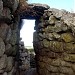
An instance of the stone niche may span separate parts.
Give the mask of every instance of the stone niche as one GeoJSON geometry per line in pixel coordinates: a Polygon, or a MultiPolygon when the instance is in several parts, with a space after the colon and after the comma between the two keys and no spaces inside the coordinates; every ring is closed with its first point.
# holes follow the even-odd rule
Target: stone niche
{"type": "MultiPolygon", "coordinates": [[[[24,19],[34,19],[36,20],[35,24],[35,28],[33,29],[37,30],[34,32],[33,41],[34,48],[36,55],[36,65],[38,75],[75,75],[75,38],[75,18],[74,13],[71,13],[64,10],[60,10],[51,8],[49,6],[41,4],[27,4],[26,1],[22,0],[0,0],[0,75],[21,75],[22,73],[20,69],[20,62],[19,64],[20,58],[20,52],[19,48],[23,48],[23,44],[20,42],[19,44],[20,38],[20,30],[22,26],[21,24],[21,20],[24,19]]],[[[25,69],[28,68],[27,65],[23,68],[25,69]]],[[[26,63],[27,64],[30,62],[26,63]]]]}

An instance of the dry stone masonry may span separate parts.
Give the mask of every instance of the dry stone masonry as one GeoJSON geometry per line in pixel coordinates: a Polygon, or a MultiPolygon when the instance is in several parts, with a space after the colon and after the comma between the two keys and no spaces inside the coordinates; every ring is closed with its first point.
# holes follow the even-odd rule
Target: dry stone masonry
{"type": "Polygon", "coordinates": [[[19,32],[17,21],[14,22],[15,18],[13,21],[13,17],[12,12],[14,12],[16,9],[18,5],[18,1],[16,0],[0,0],[0,75],[15,75],[17,67],[15,66],[17,66],[16,62],[17,64],[17,60],[16,56],[18,48],[18,38],[19,40],[18,36],[19,32]]]}
{"type": "Polygon", "coordinates": [[[30,56],[27,49],[24,47],[24,42],[20,41],[19,44],[19,65],[20,63],[19,67],[21,71],[25,71],[29,69],[30,67],[30,56]]]}
{"type": "Polygon", "coordinates": [[[34,32],[34,47],[36,54],[37,68],[39,75],[75,75],[75,40],[74,42],[75,38],[75,18],[73,14],[68,12],[64,10],[60,10],[52,8],[47,9],[49,10],[45,10],[43,15],[39,20],[38,27],[37,25],[36,32],[34,32]]]}
{"type": "MultiPolygon", "coordinates": [[[[36,20],[35,24],[36,24],[34,29],[37,30],[34,32],[33,43],[36,56],[36,69],[34,69],[35,73],[37,69],[38,75],[75,75],[75,14],[73,13],[68,12],[64,10],[60,10],[52,8],[49,7],[49,6],[41,4],[28,4],[27,5],[26,0],[0,0],[0,75],[19,75],[23,74],[19,71],[23,70],[24,71],[30,67],[30,62],[29,64],[30,59],[27,51],[24,47],[23,42],[19,42],[20,38],[20,30],[22,26],[21,23],[21,19],[25,18],[26,19],[34,19],[36,20]]],[[[33,70],[31,70],[27,71],[30,72],[33,74],[31,71],[33,70]]],[[[30,73],[26,73],[28,74],[30,73]]]]}

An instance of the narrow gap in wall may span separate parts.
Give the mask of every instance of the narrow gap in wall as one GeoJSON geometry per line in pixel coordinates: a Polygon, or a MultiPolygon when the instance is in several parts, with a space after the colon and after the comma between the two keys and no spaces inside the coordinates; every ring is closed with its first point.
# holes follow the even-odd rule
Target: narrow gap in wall
{"type": "Polygon", "coordinates": [[[20,31],[20,38],[22,38],[21,42],[22,40],[24,43],[25,48],[27,49],[30,55],[30,66],[34,68],[35,66],[35,59],[34,61],[35,57],[35,54],[33,46],[33,34],[35,30],[34,29],[35,23],[35,19],[22,19],[22,27],[20,31]]]}

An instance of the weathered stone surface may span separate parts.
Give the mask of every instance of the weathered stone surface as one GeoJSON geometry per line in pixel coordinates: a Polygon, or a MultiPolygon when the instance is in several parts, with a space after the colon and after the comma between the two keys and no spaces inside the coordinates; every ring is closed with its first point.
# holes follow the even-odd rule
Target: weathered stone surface
{"type": "Polygon", "coordinates": [[[14,62],[12,57],[8,57],[7,60],[6,72],[10,72],[12,70],[13,66],[13,62],[14,62]]]}
{"type": "Polygon", "coordinates": [[[61,34],[61,39],[65,42],[73,42],[74,40],[74,38],[72,34],[70,33],[63,33],[65,34],[61,34]]]}
{"type": "Polygon", "coordinates": [[[8,75],[7,72],[4,72],[3,75],[8,75]]]}
{"type": "Polygon", "coordinates": [[[5,54],[7,54],[9,56],[15,56],[18,48],[17,49],[17,45],[16,45],[12,47],[11,44],[7,44],[6,47],[5,54]]]}
{"type": "Polygon", "coordinates": [[[14,0],[14,3],[12,7],[13,12],[15,12],[17,9],[19,4],[19,0],[14,0]]]}
{"type": "Polygon", "coordinates": [[[11,36],[10,42],[13,46],[14,45],[17,43],[17,34],[15,30],[13,30],[11,36]]]}
{"type": "Polygon", "coordinates": [[[63,48],[63,43],[61,42],[54,41],[50,41],[50,49],[55,52],[63,52],[64,51],[63,48]]]}
{"type": "Polygon", "coordinates": [[[23,41],[19,41],[19,43],[22,47],[24,44],[24,42],[23,41]]]}
{"type": "Polygon", "coordinates": [[[74,54],[75,52],[75,44],[69,43],[64,43],[64,50],[65,52],[74,54]]]}
{"type": "Polygon", "coordinates": [[[1,37],[0,39],[0,57],[3,56],[3,55],[5,51],[5,45],[1,37]]]}
{"type": "Polygon", "coordinates": [[[44,47],[49,47],[50,43],[48,40],[44,39],[43,42],[44,47]]]}
{"type": "Polygon", "coordinates": [[[70,75],[74,75],[74,73],[72,69],[73,68],[64,67],[60,67],[60,69],[59,69],[61,73],[64,73],[70,75]]]}
{"type": "Polygon", "coordinates": [[[3,4],[2,0],[0,0],[0,18],[2,15],[3,8],[3,4]]]}
{"type": "MultiPolygon", "coordinates": [[[[16,53],[18,49],[19,36],[19,24],[17,23],[19,19],[20,18],[16,17],[15,13],[22,13],[24,11],[25,16],[27,16],[27,18],[37,18],[36,23],[34,35],[33,41],[34,49],[36,53],[36,57],[37,67],[39,75],[75,75],[75,42],[74,37],[75,39],[75,15],[71,15],[73,14],[64,10],[53,9],[48,7],[47,5],[37,4],[31,4],[30,3],[28,8],[25,6],[29,5],[26,3],[25,4],[25,0],[0,0],[0,19],[0,37],[3,39],[0,39],[1,48],[0,61],[0,73],[2,73],[5,75],[14,75],[13,71],[18,67],[20,68],[20,70],[24,70],[24,71],[30,67],[30,61],[28,53],[24,48],[24,47],[23,43],[19,43],[20,44],[19,47],[20,47],[18,52],[20,52],[18,57],[15,55],[18,55],[18,53],[16,53]],[[12,24],[10,26],[10,22],[7,26],[6,18],[9,22],[10,20],[12,24]],[[16,60],[20,60],[20,61],[16,63],[21,64],[18,66],[15,63],[16,60]],[[18,9],[16,12],[17,6],[18,8],[18,9]],[[19,4],[19,8],[18,6],[18,2],[19,4]],[[15,58],[16,56],[17,58],[17,59],[15,58]],[[8,74],[6,72],[7,70],[8,74]],[[3,17],[1,17],[2,16],[3,14],[3,17]],[[14,16],[15,14],[15,18],[14,16]],[[14,56],[14,60],[13,59],[14,56]],[[14,65],[13,63],[14,62],[14,65]]],[[[15,73],[17,71],[16,69],[15,73]]]]}
{"type": "Polygon", "coordinates": [[[49,18],[49,22],[48,20],[49,24],[55,24],[56,19],[52,14],[49,18]]]}
{"type": "Polygon", "coordinates": [[[13,11],[15,11],[18,6],[19,0],[6,0],[8,1],[4,0],[3,0],[4,6],[7,7],[12,8],[13,11]]]}
{"type": "Polygon", "coordinates": [[[6,37],[9,26],[7,24],[3,23],[1,23],[0,26],[0,37],[4,40],[6,37]]]}
{"type": "Polygon", "coordinates": [[[7,64],[6,65],[7,57],[8,56],[4,55],[0,58],[0,73],[3,73],[5,69],[7,64]]]}
{"type": "Polygon", "coordinates": [[[75,65],[73,64],[72,63],[72,68],[75,73],[75,65]]]}
{"type": "Polygon", "coordinates": [[[32,3],[34,4],[30,4],[28,5],[36,8],[37,8],[41,10],[41,9],[45,9],[45,10],[50,8],[48,5],[44,4],[36,3],[32,3]]]}
{"type": "Polygon", "coordinates": [[[36,52],[37,50],[36,54],[36,58],[38,67],[38,71],[40,75],[73,75],[75,74],[75,70],[73,66],[71,65],[74,65],[75,61],[75,43],[74,45],[75,39],[74,41],[75,33],[75,25],[74,21],[75,23],[74,18],[75,18],[72,13],[68,12],[64,10],[61,10],[50,8],[49,9],[44,11],[43,17],[38,20],[41,22],[36,25],[37,28],[34,30],[36,30],[35,33],[37,33],[37,37],[35,37],[36,35],[34,34],[35,39],[39,41],[33,42],[34,44],[34,48],[36,52]],[[41,42],[41,46],[40,44],[39,42],[41,42]],[[44,71],[44,73],[41,72],[44,71]],[[46,26],[45,24],[46,21],[46,26]]]}
{"type": "MultiPolygon", "coordinates": [[[[45,31],[48,32],[57,32],[66,31],[68,29],[66,25],[60,21],[56,21],[54,26],[50,26],[50,25],[46,27],[48,28],[45,28],[45,31]]],[[[51,21],[50,20],[50,22],[51,22],[51,21]]]]}
{"type": "Polygon", "coordinates": [[[6,47],[5,53],[8,55],[11,55],[12,49],[12,48],[11,44],[7,44],[6,47]]]}
{"type": "Polygon", "coordinates": [[[74,64],[75,60],[75,54],[66,54],[63,59],[66,61],[71,62],[73,62],[74,64]]]}
{"type": "Polygon", "coordinates": [[[34,34],[33,37],[33,41],[37,42],[38,41],[37,36],[38,38],[37,32],[32,33],[34,34]]]}
{"type": "Polygon", "coordinates": [[[54,32],[52,33],[48,33],[44,34],[44,37],[48,39],[49,40],[54,40],[55,39],[60,40],[60,35],[54,32]]]}
{"type": "Polygon", "coordinates": [[[46,65],[45,63],[47,69],[51,72],[59,72],[59,68],[58,70],[59,67],[54,66],[50,65],[46,65]]]}
{"type": "Polygon", "coordinates": [[[8,75],[14,75],[14,66],[10,72],[8,72],[8,75]]]}
{"type": "Polygon", "coordinates": [[[11,37],[11,29],[9,28],[6,36],[5,43],[8,43],[10,41],[11,37]]]}
{"type": "Polygon", "coordinates": [[[2,16],[5,18],[7,18],[11,20],[11,13],[10,9],[5,7],[4,9],[3,7],[2,16]]]}
{"type": "Polygon", "coordinates": [[[56,16],[58,18],[63,17],[61,16],[66,15],[66,13],[69,13],[65,10],[61,10],[53,8],[49,8],[51,9],[48,9],[48,11],[51,11],[55,17],[56,16]]]}
{"type": "Polygon", "coordinates": [[[18,49],[18,46],[16,44],[14,47],[13,45],[11,52],[12,50],[11,55],[15,56],[18,49]]]}

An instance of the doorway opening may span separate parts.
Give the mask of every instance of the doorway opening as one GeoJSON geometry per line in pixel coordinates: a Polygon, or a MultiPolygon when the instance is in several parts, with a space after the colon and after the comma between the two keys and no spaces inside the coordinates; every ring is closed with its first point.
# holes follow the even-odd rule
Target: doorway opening
{"type": "Polygon", "coordinates": [[[20,36],[22,39],[22,41],[24,41],[25,48],[29,49],[32,48],[33,48],[33,34],[35,30],[34,29],[35,23],[35,19],[31,20],[32,19],[22,19],[22,27],[20,31],[20,36]]]}
{"type": "Polygon", "coordinates": [[[21,42],[22,40],[24,43],[25,50],[26,48],[30,56],[30,67],[35,68],[36,67],[35,58],[35,54],[33,46],[33,33],[35,32],[34,28],[35,24],[35,19],[22,19],[22,27],[20,31],[20,38],[22,38],[21,42]]]}

